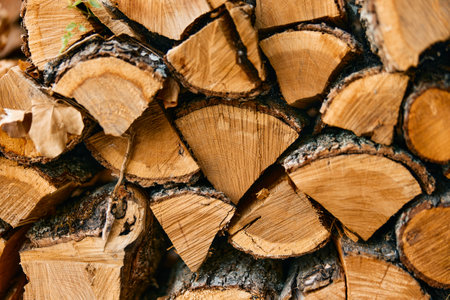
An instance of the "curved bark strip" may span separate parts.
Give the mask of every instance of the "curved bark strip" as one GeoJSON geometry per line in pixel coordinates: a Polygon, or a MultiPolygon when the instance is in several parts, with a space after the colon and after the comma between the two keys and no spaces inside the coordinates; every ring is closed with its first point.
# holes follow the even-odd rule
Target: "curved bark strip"
{"type": "MultiPolygon", "coordinates": [[[[63,207],[54,218],[36,223],[27,234],[30,242],[24,245],[20,253],[22,266],[30,282],[25,287],[24,299],[48,298],[55,299],[96,299],[100,298],[115,299],[131,299],[139,296],[145,288],[154,282],[154,275],[160,259],[163,245],[158,227],[148,209],[147,198],[137,189],[130,186],[120,188],[118,192],[119,201],[125,209],[122,216],[114,221],[108,239],[104,240],[101,236],[106,217],[106,211],[109,207],[108,200],[114,188],[114,184],[108,184],[86,194],[63,207]]],[[[116,206],[116,212],[120,211],[116,206]]]]}
{"type": "Polygon", "coordinates": [[[430,193],[434,190],[434,180],[422,164],[404,151],[375,144],[365,139],[359,138],[349,133],[344,132],[336,134],[329,133],[314,137],[304,142],[290,155],[284,161],[284,166],[292,180],[298,188],[319,203],[342,222],[346,227],[366,240],[404,205],[422,192],[421,185],[425,192],[430,193]]]}
{"type": "Polygon", "coordinates": [[[281,289],[282,281],[282,274],[280,262],[269,260],[254,260],[251,256],[235,250],[231,247],[224,244],[219,244],[213,253],[196,273],[192,273],[182,262],[178,264],[173,271],[171,283],[167,292],[167,299],[176,299],[180,300],[197,299],[219,300],[232,299],[240,300],[265,299],[272,299],[276,297],[281,289]]]}
{"type": "Polygon", "coordinates": [[[448,234],[450,228],[448,222],[450,215],[450,185],[444,182],[440,190],[436,193],[430,196],[423,196],[417,200],[416,204],[402,213],[396,225],[397,245],[402,263],[418,278],[437,288],[446,289],[450,289],[450,262],[448,258],[448,254],[450,250],[450,241],[448,234]]]}
{"type": "Polygon", "coordinates": [[[379,67],[374,68],[366,69],[352,74],[346,78],[331,90],[322,106],[321,111],[322,115],[321,119],[326,125],[334,126],[353,131],[357,136],[369,136],[374,142],[387,145],[391,145],[393,138],[394,128],[397,123],[400,108],[407,85],[409,77],[401,73],[391,73],[385,72],[379,67]]]}
{"type": "Polygon", "coordinates": [[[329,27],[323,24],[316,25],[306,24],[296,26],[296,29],[275,34],[261,41],[260,46],[272,65],[276,72],[279,85],[284,98],[290,105],[301,108],[305,108],[313,103],[318,101],[326,90],[332,78],[345,64],[349,60],[360,51],[358,44],[351,35],[339,29],[329,27]]]}
{"type": "Polygon", "coordinates": [[[129,127],[144,111],[163,87],[163,83],[166,77],[166,68],[159,56],[147,48],[136,42],[124,37],[111,39],[106,41],[100,38],[95,37],[81,44],[59,60],[54,62],[46,68],[44,75],[48,84],[52,84],[52,90],[68,98],[75,98],[78,103],[85,107],[103,128],[106,134],[121,136],[129,127]]]}
{"type": "Polygon", "coordinates": [[[252,102],[229,101],[218,99],[210,99],[206,101],[201,100],[189,104],[180,110],[175,122],[196,158],[201,169],[208,179],[216,189],[223,192],[236,204],[242,196],[266,168],[275,162],[284,150],[297,139],[299,133],[305,124],[305,120],[292,113],[284,106],[268,102],[268,104],[252,102]]]}
{"type": "Polygon", "coordinates": [[[204,187],[179,187],[181,188],[165,189],[156,191],[150,196],[151,201],[150,206],[155,216],[172,242],[177,252],[192,272],[196,272],[200,267],[207,256],[212,242],[218,232],[227,226],[234,213],[235,208],[224,195],[210,188],[204,187]]]}
{"type": "Polygon", "coordinates": [[[436,163],[445,164],[450,161],[450,85],[447,83],[427,83],[423,82],[418,85],[413,92],[407,99],[404,105],[403,126],[403,132],[408,148],[423,159],[436,163]]]}

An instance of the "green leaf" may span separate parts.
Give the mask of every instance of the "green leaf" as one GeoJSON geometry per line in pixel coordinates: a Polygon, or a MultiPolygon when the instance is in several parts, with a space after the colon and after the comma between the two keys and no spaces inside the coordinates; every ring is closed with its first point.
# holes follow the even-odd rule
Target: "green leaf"
{"type": "Polygon", "coordinates": [[[101,7],[100,3],[96,0],[89,0],[89,5],[95,8],[101,8],[101,7]]]}
{"type": "Polygon", "coordinates": [[[77,24],[74,22],[69,23],[66,27],[66,31],[70,32],[77,27],[77,24]]]}
{"type": "Polygon", "coordinates": [[[78,30],[81,32],[85,32],[87,30],[85,26],[81,24],[78,26],[78,30]]]}

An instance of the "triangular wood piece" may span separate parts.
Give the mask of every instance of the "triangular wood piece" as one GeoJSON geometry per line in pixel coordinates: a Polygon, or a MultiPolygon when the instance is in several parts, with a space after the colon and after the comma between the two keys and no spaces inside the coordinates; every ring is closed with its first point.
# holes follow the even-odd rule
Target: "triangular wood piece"
{"type": "Polygon", "coordinates": [[[320,214],[303,193],[294,189],[290,180],[285,174],[271,185],[258,191],[245,206],[240,207],[228,230],[230,234],[230,242],[237,248],[260,258],[283,258],[303,255],[313,251],[324,245],[330,236],[329,229],[322,222],[320,214]]]}
{"type": "Polygon", "coordinates": [[[92,26],[80,10],[76,8],[69,8],[67,0],[28,0],[24,2],[23,23],[27,33],[27,46],[31,60],[41,71],[47,62],[61,55],[61,51],[66,49],[84,36],[92,32],[93,28],[92,26]],[[69,33],[71,37],[67,39],[67,46],[62,41],[63,37],[69,33]]]}
{"type": "Polygon", "coordinates": [[[431,196],[423,196],[417,200],[414,206],[410,207],[401,214],[396,226],[397,245],[402,263],[417,277],[434,287],[441,289],[450,289],[450,260],[448,256],[450,252],[449,224],[450,216],[450,181],[442,181],[443,185],[439,191],[431,196]]]}
{"type": "Polygon", "coordinates": [[[296,23],[321,19],[335,19],[342,18],[344,14],[344,4],[342,0],[280,0],[276,1],[270,0],[256,0],[256,27],[259,29],[265,29],[296,23]]]}
{"type": "Polygon", "coordinates": [[[261,92],[261,80],[265,79],[265,75],[258,50],[255,46],[257,42],[257,35],[249,20],[249,16],[246,12],[246,6],[233,6],[230,3],[228,11],[219,11],[217,17],[208,23],[202,28],[180,44],[170,50],[165,57],[169,67],[182,83],[186,87],[195,93],[200,92],[210,96],[222,96],[230,98],[238,98],[248,96],[255,96],[261,92]]]}
{"type": "MultiPolygon", "coordinates": [[[[77,145],[92,127],[92,122],[86,122],[81,113],[70,106],[59,103],[58,99],[43,92],[43,89],[32,78],[28,76],[17,66],[10,69],[0,80],[0,114],[3,118],[0,133],[0,146],[3,153],[9,158],[21,161],[25,163],[40,162],[47,162],[54,158],[60,154],[71,149],[77,145]],[[84,130],[79,134],[67,134],[61,131],[61,136],[58,136],[59,129],[55,129],[53,121],[48,119],[49,115],[45,112],[51,110],[55,111],[61,108],[70,114],[70,120],[76,120],[79,125],[84,126],[84,130]],[[7,122],[8,116],[12,113],[21,113],[23,118],[7,122]],[[49,143],[50,136],[57,138],[58,143],[49,143]],[[46,127],[46,125],[52,125],[52,127],[46,127]],[[29,137],[32,132],[32,138],[29,137]],[[39,143],[35,144],[33,140],[39,143]]],[[[64,125],[58,122],[58,127],[64,125]]],[[[73,125],[72,121],[68,126],[73,125]]]]}
{"type": "Polygon", "coordinates": [[[21,264],[29,281],[25,288],[24,299],[138,299],[141,293],[152,283],[163,252],[162,234],[148,208],[147,199],[142,192],[132,186],[120,187],[116,195],[125,209],[113,222],[107,239],[102,238],[102,231],[105,224],[105,215],[115,185],[111,183],[88,192],[68,203],[58,211],[55,217],[37,222],[26,235],[30,241],[24,245],[20,253],[21,264]]]}
{"type": "Polygon", "coordinates": [[[150,206],[155,216],[172,242],[177,252],[192,272],[196,272],[200,267],[206,258],[211,244],[214,238],[219,231],[228,224],[234,214],[235,208],[224,195],[209,188],[201,187],[188,187],[184,188],[176,188],[169,190],[165,190],[152,194],[150,206]]]}
{"type": "Polygon", "coordinates": [[[121,136],[129,127],[143,112],[161,89],[166,75],[166,70],[160,58],[149,49],[129,39],[121,38],[104,41],[98,37],[78,46],[86,51],[71,52],[71,57],[52,63],[52,66],[46,69],[47,81],[54,77],[53,91],[70,98],[75,98],[79,104],[84,106],[103,128],[106,134],[121,136]]]}
{"type": "Polygon", "coordinates": [[[423,82],[417,86],[413,92],[407,99],[404,106],[403,125],[403,132],[408,148],[423,159],[429,161],[436,163],[445,164],[450,161],[450,88],[448,84],[433,84],[423,82]]]}
{"type": "Polygon", "coordinates": [[[299,25],[297,29],[275,34],[272,36],[261,41],[260,46],[272,65],[276,72],[279,85],[284,98],[290,105],[303,108],[320,99],[319,97],[325,92],[331,78],[354,54],[358,52],[357,43],[350,34],[336,28],[334,29],[322,24],[320,25],[299,25]]]}
{"type": "Polygon", "coordinates": [[[336,242],[341,261],[346,275],[347,299],[400,299],[404,300],[413,299],[430,299],[429,295],[423,291],[418,281],[399,264],[398,255],[394,242],[392,233],[381,234],[367,243],[356,243],[345,237],[341,237],[337,238],[336,242]]]}
{"type": "Polygon", "coordinates": [[[241,103],[233,101],[224,101],[217,99],[212,99],[205,101],[195,101],[179,111],[179,117],[175,122],[192,151],[202,171],[215,188],[225,193],[236,204],[241,197],[267,167],[274,163],[287,147],[293,143],[304,125],[304,121],[300,119],[289,119],[288,115],[297,117],[298,113],[286,114],[282,107],[247,102],[241,103]]]}
{"type": "Polygon", "coordinates": [[[408,76],[401,73],[392,73],[384,72],[381,68],[377,67],[355,73],[346,78],[331,90],[321,109],[323,123],[334,126],[353,131],[357,136],[369,136],[374,142],[387,145],[392,143],[394,127],[397,123],[400,108],[408,82],[408,76]]]}
{"type": "MultiPolygon", "coordinates": [[[[130,181],[135,182],[145,187],[151,186],[157,184],[164,184],[170,182],[182,182],[187,183],[195,180],[199,170],[197,163],[193,159],[170,123],[167,119],[162,109],[157,102],[152,102],[149,107],[139,119],[133,124],[132,129],[135,135],[132,148],[126,170],[126,178],[130,181]]],[[[106,167],[110,169],[118,176],[127,150],[128,141],[124,138],[111,136],[101,132],[94,135],[85,141],[86,145],[96,159],[106,167]]]]}
{"type": "Polygon", "coordinates": [[[417,161],[407,152],[374,144],[367,140],[358,138],[351,134],[343,132],[338,134],[324,134],[307,140],[284,161],[284,166],[292,180],[299,189],[319,203],[333,215],[337,218],[349,229],[365,240],[369,239],[377,229],[381,227],[384,223],[404,205],[422,192],[421,185],[428,194],[434,190],[434,180],[421,163],[417,161]]]}
{"type": "Polygon", "coordinates": [[[378,54],[383,62],[383,64],[389,71],[398,70],[404,71],[413,66],[417,66],[419,59],[419,55],[433,44],[442,41],[448,40],[450,36],[450,28],[448,21],[450,18],[450,6],[448,1],[437,1],[433,3],[432,8],[430,8],[430,2],[426,0],[416,0],[412,6],[410,0],[371,0],[363,2],[363,6],[361,12],[361,17],[365,23],[367,37],[372,46],[373,52],[378,54]]]}
{"type": "Polygon", "coordinates": [[[217,0],[213,1],[203,0],[172,0],[168,1],[160,0],[136,0],[131,2],[127,0],[101,0],[110,11],[117,9],[129,19],[141,24],[150,31],[174,40],[178,40],[182,39],[184,31],[198,18],[202,15],[223,4],[226,0],[217,0]]]}

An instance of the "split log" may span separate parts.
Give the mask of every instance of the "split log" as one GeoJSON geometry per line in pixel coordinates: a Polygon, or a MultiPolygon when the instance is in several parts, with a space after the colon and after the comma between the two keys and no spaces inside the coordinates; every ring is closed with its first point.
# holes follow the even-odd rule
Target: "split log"
{"type": "Polygon", "coordinates": [[[185,31],[196,19],[223,4],[226,0],[217,0],[213,1],[207,0],[172,0],[168,1],[154,0],[141,0],[130,2],[126,0],[101,0],[106,9],[117,16],[122,15],[129,19],[142,25],[149,31],[166,37],[173,40],[181,40],[185,35],[185,31]]]}
{"type": "Polygon", "coordinates": [[[0,191],[0,218],[13,227],[19,226],[34,222],[41,217],[54,212],[54,208],[65,200],[79,187],[83,184],[87,184],[91,178],[99,172],[100,168],[93,159],[85,156],[85,152],[70,152],[59,160],[45,165],[31,167],[27,167],[19,165],[13,161],[0,157],[0,180],[2,188],[0,191]]]}
{"type": "Polygon", "coordinates": [[[262,91],[261,81],[265,79],[265,73],[257,47],[257,33],[251,25],[249,12],[251,11],[249,5],[233,5],[229,3],[226,10],[222,9],[216,13],[209,16],[212,20],[180,44],[170,50],[165,57],[168,66],[183,85],[194,93],[202,93],[208,96],[217,96],[231,98],[237,98],[255,96],[262,91]]]}
{"type": "Polygon", "coordinates": [[[10,69],[0,80],[0,112],[3,116],[0,133],[0,148],[6,157],[26,163],[47,162],[55,158],[62,153],[74,148],[92,128],[92,124],[79,111],[64,103],[61,99],[53,97],[44,92],[43,88],[21,70],[19,65],[10,69]],[[20,118],[15,118],[16,113],[20,118]]]}
{"type": "Polygon", "coordinates": [[[126,37],[110,39],[106,41],[97,37],[95,37],[71,50],[63,57],[46,68],[45,73],[46,82],[52,84],[53,91],[69,98],[75,98],[78,103],[84,106],[103,128],[106,134],[121,136],[129,127],[144,111],[162,88],[166,73],[166,68],[159,57],[149,49],[138,43],[126,37]]]}
{"type": "Polygon", "coordinates": [[[124,210],[119,217],[119,210],[116,206],[117,213],[107,240],[102,238],[102,231],[105,223],[109,200],[115,185],[111,183],[96,189],[80,198],[67,203],[54,218],[37,222],[26,235],[31,241],[24,245],[20,253],[21,264],[30,282],[25,287],[24,299],[136,299],[150,284],[154,284],[154,276],[160,260],[163,245],[160,232],[153,217],[149,212],[146,197],[136,188],[129,186],[120,188],[116,195],[124,210]]]}
{"type": "MultiPolygon", "coordinates": [[[[0,235],[0,279],[0,297],[3,299],[8,299],[7,295],[8,293],[15,294],[9,290],[13,287],[14,279],[23,276],[23,273],[20,267],[19,260],[20,262],[19,251],[25,241],[25,235],[30,226],[26,226],[15,229],[12,229],[0,235]]],[[[0,219],[0,228],[9,227],[9,225],[0,219]]]]}
{"type": "MultiPolygon", "coordinates": [[[[128,160],[125,177],[130,181],[135,182],[142,186],[147,187],[157,184],[165,184],[170,182],[179,183],[190,183],[194,182],[198,179],[199,167],[190,154],[167,119],[161,107],[156,102],[152,102],[150,106],[137,121],[133,124],[132,129],[135,135],[131,152],[128,160]]],[[[85,141],[88,148],[92,153],[95,158],[107,168],[113,171],[114,175],[119,176],[123,161],[127,151],[127,139],[119,137],[108,136],[101,132],[94,135],[85,141]]]]}
{"type": "Polygon", "coordinates": [[[403,125],[403,132],[408,148],[423,159],[429,161],[436,163],[445,164],[450,161],[450,85],[445,83],[441,84],[437,82],[435,83],[422,83],[418,85],[411,95],[407,99],[404,106],[403,125]]]}
{"type": "Polygon", "coordinates": [[[343,18],[345,12],[343,1],[327,0],[318,0],[314,1],[306,0],[284,0],[280,1],[262,0],[257,0],[255,13],[256,17],[256,22],[255,24],[258,29],[268,29],[290,24],[321,19],[334,20],[343,18]]]}
{"type": "Polygon", "coordinates": [[[319,25],[313,25],[307,24],[297,26],[295,30],[290,30],[276,34],[261,41],[260,46],[275,70],[280,88],[284,98],[290,105],[301,108],[304,108],[320,99],[325,92],[330,81],[355,54],[359,52],[359,47],[357,43],[350,34],[336,28],[331,28],[323,24],[319,25]]]}
{"type": "Polygon", "coordinates": [[[418,0],[413,2],[406,0],[390,0],[386,1],[378,0],[371,0],[369,1],[364,1],[361,13],[361,17],[365,23],[367,37],[371,45],[373,52],[378,54],[383,62],[388,71],[399,70],[404,71],[411,67],[417,66],[419,59],[419,55],[433,44],[440,41],[444,41],[450,38],[450,27],[447,21],[450,17],[450,4],[446,1],[436,1],[431,8],[428,0],[418,0]]]}
{"type": "Polygon", "coordinates": [[[401,73],[390,73],[382,71],[380,67],[376,67],[357,72],[347,77],[331,90],[322,106],[321,111],[322,115],[321,119],[326,125],[334,126],[353,131],[357,136],[367,136],[377,143],[388,145],[392,144],[394,128],[397,123],[400,108],[407,85],[408,81],[408,76],[401,73]]]}
{"type": "Polygon", "coordinates": [[[25,52],[29,57],[35,66],[37,66],[42,71],[47,62],[58,57],[61,53],[86,35],[91,34],[94,29],[81,10],[74,8],[68,7],[68,0],[25,0],[22,9],[23,25],[26,31],[26,45],[24,46],[25,52]],[[61,41],[67,34],[67,44],[61,41]]]}
{"type": "Polygon", "coordinates": [[[0,52],[4,48],[8,41],[9,32],[10,26],[8,18],[8,13],[6,9],[0,3],[0,52]]]}
{"type": "MultiPolygon", "coordinates": [[[[0,59],[8,56],[19,49],[22,45],[21,34],[23,34],[23,31],[19,23],[19,19],[20,9],[22,1],[20,0],[5,0],[0,4],[4,11],[3,16],[3,25],[0,25],[0,39],[3,39],[4,44],[2,49],[0,46],[0,59]]],[[[2,43],[0,40],[0,44],[2,43]]]]}
{"type": "Polygon", "coordinates": [[[216,234],[226,226],[233,216],[235,209],[228,199],[222,194],[210,188],[204,187],[181,187],[183,188],[163,189],[152,193],[150,206],[153,213],[172,242],[177,252],[191,271],[196,272],[200,267],[206,258],[211,244],[216,234]]]}
{"type": "Polygon", "coordinates": [[[279,262],[271,260],[254,260],[251,256],[235,250],[226,245],[219,245],[213,253],[196,273],[192,273],[183,263],[179,263],[173,270],[173,277],[168,290],[166,299],[188,300],[189,299],[222,300],[231,299],[242,300],[261,299],[274,299],[278,294],[282,284],[282,276],[281,265],[279,262]]]}
{"type": "Polygon", "coordinates": [[[17,65],[17,60],[13,59],[4,59],[0,60],[0,78],[4,75],[12,68],[17,65]]]}
{"type": "Polygon", "coordinates": [[[106,1],[99,1],[99,6],[94,7],[90,7],[91,11],[100,22],[105,26],[116,36],[127,35],[138,40],[142,42],[141,37],[135,33],[125,21],[118,18],[114,15],[111,10],[107,8],[106,1]]]}
{"type": "Polygon", "coordinates": [[[380,227],[405,204],[424,191],[429,194],[434,190],[434,180],[423,165],[405,151],[375,144],[365,138],[358,138],[352,134],[345,132],[335,133],[326,133],[306,140],[300,144],[298,148],[284,160],[284,166],[292,180],[298,188],[320,204],[343,223],[346,227],[365,240],[369,239],[373,234],[380,227]]]}
{"type": "Polygon", "coordinates": [[[336,250],[332,243],[328,245],[316,252],[296,259],[292,262],[284,288],[280,296],[280,300],[297,300],[301,299],[308,300],[325,300],[329,299],[336,300],[342,300],[346,299],[346,286],[344,273],[336,250]]]}
{"type": "Polygon", "coordinates": [[[447,254],[450,253],[450,241],[449,234],[450,226],[448,222],[450,215],[450,184],[444,181],[440,190],[432,196],[424,196],[418,199],[415,204],[402,213],[396,225],[397,245],[402,263],[418,278],[437,288],[446,289],[450,289],[450,261],[447,254]]]}
{"type": "Polygon", "coordinates": [[[259,102],[248,102],[229,101],[216,99],[194,101],[179,109],[177,118],[175,122],[187,143],[192,150],[202,171],[216,189],[223,192],[236,204],[243,195],[266,168],[275,162],[285,149],[296,140],[300,132],[306,123],[302,116],[286,107],[273,101],[259,102]]]}
{"type": "Polygon", "coordinates": [[[343,266],[346,278],[347,292],[347,299],[372,299],[376,298],[385,299],[430,299],[429,295],[424,292],[419,284],[398,262],[398,253],[395,248],[394,233],[390,232],[387,234],[381,234],[370,241],[365,243],[356,243],[345,237],[340,237],[336,239],[336,243],[343,266]]]}
{"type": "Polygon", "coordinates": [[[257,188],[255,193],[251,192],[247,199],[244,198],[232,222],[228,231],[230,235],[230,243],[238,249],[259,258],[283,258],[299,256],[312,252],[323,246],[330,237],[329,227],[318,209],[313,206],[306,195],[296,189],[288,177],[283,173],[275,170],[264,175],[266,180],[272,183],[264,182],[263,188],[257,188]]]}

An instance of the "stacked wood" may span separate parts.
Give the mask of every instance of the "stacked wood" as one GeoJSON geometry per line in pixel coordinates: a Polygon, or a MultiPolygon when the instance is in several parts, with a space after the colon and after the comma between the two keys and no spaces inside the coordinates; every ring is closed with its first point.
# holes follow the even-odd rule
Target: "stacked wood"
{"type": "Polygon", "coordinates": [[[223,192],[236,204],[248,189],[266,168],[275,162],[280,155],[295,141],[306,122],[302,115],[290,113],[288,108],[274,100],[268,99],[264,102],[248,101],[226,101],[219,99],[210,99],[206,100],[198,99],[179,109],[175,123],[195,156],[202,171],[215,188],[223,192]],[[235,141],[241,141],[237,146],[235,141]],[[208,131],[208,136],[203,135],[208,131]]]}
{"type": "Polygon", "coordinates": [[[155,283],[154,275],[159,263],[163,245],[160,232],[149,210],[146,196],[138,189],[131,186],[121,186],[113,196],[114,184],[112,183],[87,192],[79,198],[74,199],[59,210],[55,217],[37,222],[26,235],[30,241],[20,250],[21,264],[29,280],[25,288],[24,299],[129,299],[138,297],[149,283],[155,283]],[[101,238],[110,197],[118,197],[119,203],[123,203],[124,211],[116,209],[115,219],[107,239],[101,238]]]}
{"type": "Polygon", "coordinates": [[[178,187],[176,188],[159,190],[152,193],[150,206],[155,216],[172,242],[177,252],[192,272],[196,272],[200,267],[207,256],[211,244],[218,231],[222,230],[228,223],[233,215],[235,210],[229,199],[222,194],[210,188],[204,187],[178,187]]]}
{"type": "Polygon", "coordinates": [[[448,235],[449,229],[448,221],[450,212],[450,186],[448,180],[433,196],[423,196],[418,199],[415,204],[403,212],[398,221],[396,226],[397,246],[399,250],[402,263],[418,278],[423,280],[433,287],[450,289],[450,263],[448,259],[450,240],[448,235]]]}
{"type": "Polygon", "coordinates": [[[297,149],[284,160],[283,164],[291,179],[299,189],[318,202],[328,211],[335,216],[349,229],[365,240],[369,239],[373,234],[380,227],[405,204],[424,191],[429,194],[433,192],[435,182],[433,178],[421,163],[405,151],[375,144],[366,139],[357,137],[349,133],[340,132],[336,133],[325,133],[308,139],[301,143],[297,149]],[[389,169],[389,174],[384,173],[389,169]]]}
{"type": "MultiPolygon", "coordinates": [[[[8,299],[264,299],[446,299],[450,286],[448,206],[450,168],[449,11],[448,1],[400,0],[135,0],[23,0],[22,20],[25,31],[22,48],[29,60],[20,62],[16,54],[0,62],[0,179],[0,298],[8,299]]],[[[2,1],[0,11],[0,47],[7,49],[18,18],[18,0],[2,1]]]]}
{"type": "Polygon", "coordinates": [[[250,193],[240,206],[229,228],[230,242],[233,246],[256,257],[263,258],[283,258],[300,256],[314,251],[323,246],[330,236],[330,228],[320,210],[312,204],[305,194],[297,189],[283,171],[272,169],[265,176],[264,184],[260,184],[254,193],[250,193]]]}
{"type": "Polygon", "coordinates": [[[346,62],[354,55],[359,52],[358,45],[351,35],[337,28],[332,28],[322,24],[318,25],[304,24],[296,27],[295,30],[290,30],[276,34],[261,41],[260,46],[272,65],[276,72],[281,91],[286,102],[294,107],[304,108],[319,100],[321,95],[326,92],[326,89],[330,81],[336,73],[340,71],[346,62]]]}
{"type": "Polygon", "coordinates": [[[388,232],[377,236],[369,242],[361,243],[356,243],[347,237],[343,236],[337,238],[336,243],[340,256],[346,277],[347,295],[347,299],[372,299],[378,297],[384,299],[430,299],[429,295],[422,289],[418,281],[399,264],[398,252],[396,250],[394,236],[393,232],[388,232]]]}
{"type": "Polygon", "coordinates": [[[0,5],[0,60],[15,52],[20,48],[22,44],[21,35],[23,32],[22,28],[20,27],[19,20],[20,9],[22,1],[18,0],[4,0],[0,5]]]}
{"type": "Polygon", "coordinates": [[[336,250],[330,243],[328,245],[315,253],[306,255],[292,262],[284,288],[280,296],[280,300],[299,299],[303,299],[307,300],[312,299],[346,299],[346,285],[344,272],[336,250]]]}
{"type": "Polygon", "coordinates": [[[194,299],[218,299],[222,300],[229,299],[243,300],[252,299],[274,299],[278,294],[282,285],[282,273],[280,263],[270,260],[262,260],[256,261],[251,258],[251,256],[234,250],[228,246],[219,243],[211,256],[196,273],[192,273],[183,263],[179,263],[173,270],[172,280],[167,292],[167,297],[164,299],[177,299],[181,300],[194,299]]]}

